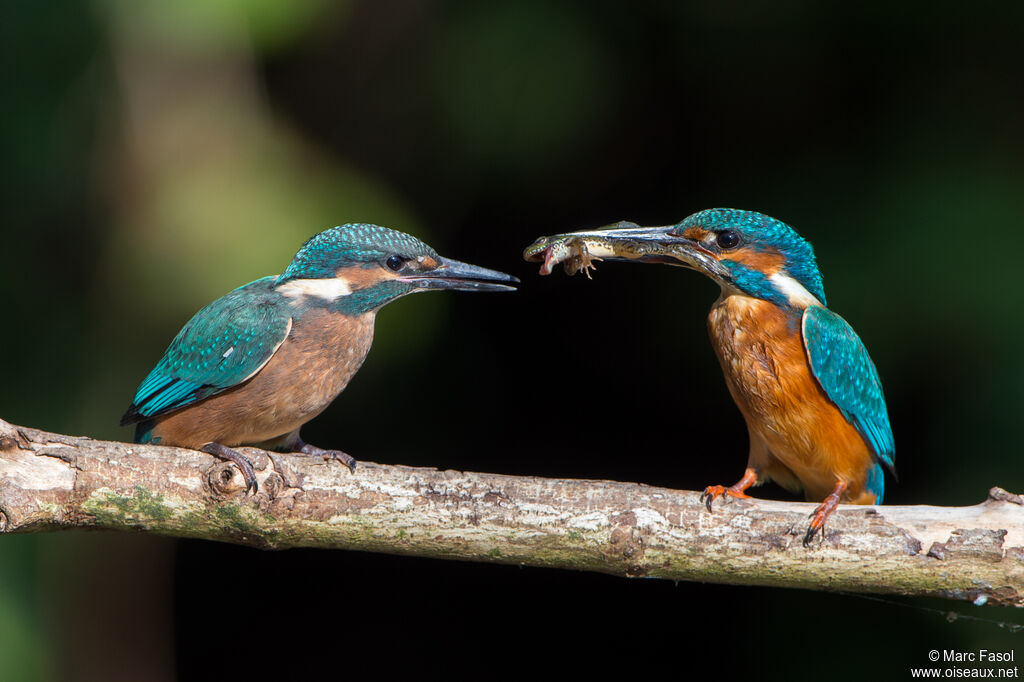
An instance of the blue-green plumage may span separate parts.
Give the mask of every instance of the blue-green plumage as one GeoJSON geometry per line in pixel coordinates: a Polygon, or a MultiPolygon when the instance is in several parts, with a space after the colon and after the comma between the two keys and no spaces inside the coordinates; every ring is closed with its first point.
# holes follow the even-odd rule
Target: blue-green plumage
{"type": "MultiPolygon", "coordinates": [[[[827,308],[823,281],[812,246],[787,224],[769,216],[751,211],[719,208],[700,211],[681,221],[674,231],[684,234],[687,228],[698,226],[716,235],[730,230],[740,237],[738,243],[719,253],[719,261],[728,271],[728,285],[754,297],[784,308],[791,305],[790,295],[773,279],[773,275],[784,274],[804,287],[821,305],[808,305],[802,315],[802,335],[811,371],[828,397],[863,437],[879,461],[893,471],[895,446],[881,383],[877,370],[860,338],[843,318],[827,308]],[[781,259],[776,273],[759,270],[758,253],[776,253],[781,259]],[[745,261],[729,257],[732,250],[743,253],[745,261]]],[[[870,473],[866,487],[877,495],[877,503],[881,503],[884,490],[884,474],[877,464],[870,473]]]]}
{"type": "MultiPolygon", "coordinates": [[[[829,398],[840,410],[844,416],[861,434],[877,456],[890,470],[894,469],[895,445],[881,382],[876,368],[860,338],[842,317],[824,307],[810,306],[804,313],[802,329],[804,343],[812,372],[829,398]]],[[[884,489],[884,476],[876,475],[869,482],[869,488],[878,493],[877,503],[881,503],[884,489]]]]}
{"type": "Polygon", "coordinates": [[[239,384],[251,376],[267,362],[286,337],[291,324],[292,313],[285,298],[274,290],[275,277],[265,277],[238,288],[208,305],[195,314],[174,339],[156,366],[138,388],[132,405],[120,422],[125,425],[181,408],[239,384]]]}
{"type": "Polygon", "coordinates": [[[788,301],[784,293],[780,291],[764,273],[740,263],[723,258],[722,263],[728,267],[732,273],[732,282],[737,288],[754,297],[769,301],[779,306],[788,306],[788,301]]]}
{"type": "Polygon", "coordinates": [[[875,494],[875,504],[882,504],[884,499],[885,487],[885,475],[881,463],[876,463],[869,471],[865,483],[865,489],[869,492],[875,494]]]}
{"type": "Polygon", "coordinates": [[[843,319],[828,309],[822,278],[812,246],[787,224],[758,212],[724,208],[699,211],[673,225],[647,228],[621,221],[611,229],[584,231],[541,238],[523,254],[529,260],[543,262],[542,275],[559,261],[579,270],[595,258],[678,265],[704,273],[718,283],[722,291],[709,316],[709,331],[731,393],[747,423],[751,444],[745,475],[733,486],[708,486],[703,495],[709,508],[718,496],[746,497],[745,490],[763,480],[774,480],[820,503],[805,537],[805,543],[824,527],[825,521],[839,503],[880,504],[884,493],[884,466],[893,468],[895,445],[879,376],[862,342],[843,319]]]}
{"type": "Polygon", "coordinates": [[[297,279],[320,279],[334,277],[339,263],[370,267],[374,266],[391,254],[400,254],[407,258],[427,256],[435,259],[439,257],[436,251],[420,240],[410,235],[387,228],[365,223],[352,223],[324,231],[310,238],[299,250],[286,270],[276,279],[278,285],[297,279]]]}
{"type": "Polygon", "coordinates": [[[361,223],[338,226],[315,235],[302,246],[282,275],[260,279],[234,290],[203,308],[186,324],[139,387],[121,425],[137,423],[135,441],[199,448],[239,465],[251,490],[256,484],[251,465],[230,447],[238,445],[260,445],[337,458],[351,467],[356,461],[341,451],[325,451],[301,442],[299,427],[318,414],[338,395],[361,365],[371,345],[376,311],[388,302],[410,293],[432,289],[494,291],[513,290],[514,277],[439,256],[431,247],[412,236],[383,227],[361,223]]]}
{"type": "MultiPolygon", "coordinates": [[[[747,210],[723,208],[705,210],[692,214],[675,226],[674,230],[680,234],[692,227],[699,227],[718,233],[728,230],[733,231],[742,237],[738,247],[748,246],[755,251],[770,249],[784,255],[786,272],[803,286],[823,304],[827,304],[821,272],[818,268],[812,245],[804,239],[788,224],[764,214],[747,210]]],[[[762,281],[750,274],[745,275],[756,290],[751,294],[761,297],[767,292],[762,281]]],[[[745,270],[749,273],[758,272],[724,256],[722,262],[739,273],[745,270]]]]}
{"type": "MultiPolygon", "coordinates": [[[[864,438],[880,461],[892,470],[894,466],[894,441],[880,379],[866,348],[852,328],[844,319],[827,308],[823,282],[812,246],[787,224],[769,216],[751,211],[732,209],[708,209],[687,217],[674,229],[681,234],[691,227],[699,226],[716,234],[733,230],[739,237],[739,243],[731,248],[739,250],[748,245],[748,263],[729,257],[728,251],[722,253],[719,261],[729,271],[729,284],[749,295],[782,307],[790,306],[788,295],[772,279],[772,273],[759,271],[751,254],[772,252],[782,257],[779,271],[796,281],[821,303],[807,307],[802,317],[802,334],[811,370],[828,397],[864,438]]],[[[884,476],[874,476],[872,490],[877,491],[879,504],[884,486],[884,476]]]]}

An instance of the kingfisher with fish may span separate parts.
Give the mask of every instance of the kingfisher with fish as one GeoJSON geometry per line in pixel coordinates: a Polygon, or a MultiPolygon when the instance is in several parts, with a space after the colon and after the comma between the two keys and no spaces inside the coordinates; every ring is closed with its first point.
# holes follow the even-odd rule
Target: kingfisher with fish
{"type": "Polygon", "coordinates": [[[548,274],[560,262],[569,274],[591,271],[598,260],[617,260],[678,266],[702,272],[722,288],[708,318],[709,334],[732,397],[745,419],[751,445],[744,475],[731,486],[706,486],[701,497],[710,513],[714,499],[724,496],[746,499],[748,488],[770,480],[818,504],[804,536],[805,547],[823,528],[838,504],[881,505],[885,486],[884,467],[894,473],[895,445],[879,374],[862,341],[847,322],[827,306],[823,283],[812,246],[786,223],[754,211],[718,208],[698,212],[673,225],[647,228],[625,221],[600,229],[542,237],[524,251],[525,260],[542,263],[541,274],[548,274]]]}
{"type": "Polygon", "coordinates": [[[200,450],[236,464],[242,473],[248,492],[258,489],[252,464],[233,447],[247,445],[338,460],[354,471],[357,461],[344,451],[320,449],[301,440],[300,427],[323,411],[343,390],[361,366],[371,346],[376,314],[386,304],[414,292],[447,289],[469,291],[511,291],[518,280],[510,275],[442,257],[434,249],[411,235],[371,224],[355,223],[331,228],[312,237],[301,247],[283,274],[255,280],[219,298],[196,313],[173,340],[158,363],[141,384],[120,425],[136,424],[134,442],[179,446],[200,450]]]}

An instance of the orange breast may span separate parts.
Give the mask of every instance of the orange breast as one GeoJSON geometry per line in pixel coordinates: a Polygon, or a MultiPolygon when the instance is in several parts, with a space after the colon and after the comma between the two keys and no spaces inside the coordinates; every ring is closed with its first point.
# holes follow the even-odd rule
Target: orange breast
{"type": "Polygon", "coordinates": [[[788,470],[775,477],[784,483],[787,475],[797,478],[808,500],[819,501],[831,492],[839,479],[849,484],[842,501],[873,504],[874,496],[864,492],[866,474],[875,462],[867,443],[829,399],[811,372],[800,332],[800,311],[786,311],[762,300],[740,295],[722,298],[714,307],[709,317],[710,336],[723,370],[730,393],[746,419],[752,439],[760,438],[770,453],[765,462],[752,461],[760,449],[752,447],[751,466],[759,467],[771,478],[774,457],[788,470]]]}
{"type": "Polygon", "coordinates": [[[197,448],[208,442],[217,442],[227,446],[257,444],[290,433],[323,411],[345,387],[362,364],[371,346],[375,313],[354,317],[326,311],[310,311],[295,321],[288,337],[268,363],[249,381],[198,403],[158,419],[152,435],[162,438],[161,444],[197,448]]]}

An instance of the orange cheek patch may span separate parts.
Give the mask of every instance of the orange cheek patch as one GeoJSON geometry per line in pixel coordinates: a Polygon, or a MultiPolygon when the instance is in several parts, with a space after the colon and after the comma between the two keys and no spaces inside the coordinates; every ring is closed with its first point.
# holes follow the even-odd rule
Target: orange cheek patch
{"type": "Polygon", "coordinates": [[[423,269],[430,270],[436,268],[439,264],[437,260],[432,257],[428,256],[424,256],[421,260],[418,261],[423,269]]]}
{"type": "Polygon", "coordinates": [[[351,266],[338,269],[335,274],[335,276],[344,280],[352,290],[364,289],[386,280],[395,279],[398,275],[376,266],[365,267],[359,266],[351,266]]]}
{"type": "Polygon", "coordinates": [[[710,234],[708,230],[698,226],[694,226],[686,229],[680,236],[693,240],[697,242],[701,242],[710,234]]]}
{"type": "Polygon", "coordinates": [[[747,247],[734,252],[727,252],[722,254],[720,258],[734,261],[769,276],[780,271],[785,261],[784,257],[776,251],[757,250],[747,247]]]}

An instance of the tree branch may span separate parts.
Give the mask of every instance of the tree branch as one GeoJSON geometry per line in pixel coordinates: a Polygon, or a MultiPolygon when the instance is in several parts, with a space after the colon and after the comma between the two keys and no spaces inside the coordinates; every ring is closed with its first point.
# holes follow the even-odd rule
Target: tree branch
{"type": "Polygon", "coordinates": [[[1024,606],[1024,498],[994,487],[981,505],[953,508],[923,506],[841,507],[830,519],[824,540],[804,549],[801,541],[813,504],[731,499],[708,513],[695,492],[664,489],[634,483],[508,476],[360,463],[354,474],[337,462],[241,448],[257,469],[259,493],[246,497],[239,470],[204,453],[177,448],[98,441],[13,426],[0,420],[0,533],[33,532],[73,528],[128,529],[269,548],[319,547],[597,571],[622,576],[932,596],[996,605],[1024,606]]]}

